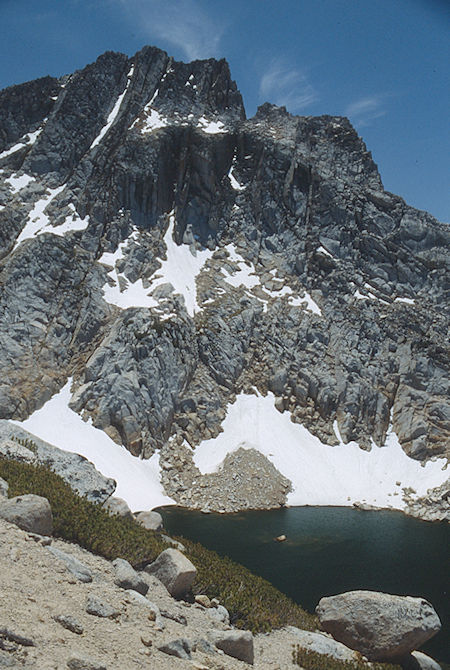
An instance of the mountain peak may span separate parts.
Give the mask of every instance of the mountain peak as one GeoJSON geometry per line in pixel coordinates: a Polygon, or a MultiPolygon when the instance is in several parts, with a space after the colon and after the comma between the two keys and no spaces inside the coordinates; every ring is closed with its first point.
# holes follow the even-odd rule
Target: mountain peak
{"type": "MultiPolygon", "coordinates": [[[[425,495],[424,487],[442,485],[444,457],[448,457],[447,344],[448,313],[445,290],[449,229],[385,190],[371,154],[346,117],[297,115],[265,102],[253,118],[246,119],[241,96],[224,60],[210,59],[181,64],[156,47],[145,47],[132,57],[109,51],[84,68],[59,80],[48,77],[0,91],[0,308],[5,317],[0,336],[4,358],[0,395],[0,418],[29,421],[58,397],[68,412],[88,418],[102,434],[137,455],[160,453],[165,489],[177,501],[202,500],[192,449],[217,440],[222,429],[232,431],[225,444],[255,448],[293,483],[287,500],[347,504],[356,499],[356,483],[362,475],[372,503],[404,507],[396,482],[425,495]],[[334,481],[339,462],[349,475],[324,498],[319,481],[334,481]],[[257,431],[239,439],[241,423],[225,423],[225,417],[246,416],[257,431]],[[280,442],[271,450],[262,436],[271,434],[266,419],[280,428],[280,442]],[[387,466],[387,484],[374,485],[374,470],[387,466]],[[324,453],[323,471],[314,465],[318,453],[324,453]],[[335,463],[336,453],[349,456],[335,463]]],[[[249,456],[248,472],[258,461],[249,456]]]]}

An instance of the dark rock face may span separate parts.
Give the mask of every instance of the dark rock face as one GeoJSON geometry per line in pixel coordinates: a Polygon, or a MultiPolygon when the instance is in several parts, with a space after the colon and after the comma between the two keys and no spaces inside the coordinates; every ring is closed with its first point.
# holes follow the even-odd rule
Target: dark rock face
{"type": "Polygon", "coordinates": [[[178,63],[156,48],[146,47],[132,58],[109,51],[84,69],[59,80],[46,78],[0,91],[0,343],[3,354],[0,387],[0,417],[23,419],[40,406],[72,376],[75,383],[71,405],[135,454],[149,456],[171,438],[193,444],[218,434],[226,403],[253,386],[275,392],[279,406],[329,445],[337,442],[333,424],[336,420],[344,441],[357,440],[362,448],[383,444],[390,420],[406,453],[420,460],[448,453],[450,426],[448,351],[448,227],[384,190],[372,156],[345,117],[298,117],[266,102],[252,119],[246,120],[242,100],[225,62],[212,60],[178,63]],[[174,272],[189,277],[183,260],[169,261],[181,250],[205,263],[190,276],[188,292],[196,299],[195,313],[171,287],[153,285],[159,272],[174,284],[174,272]],[[121,300],[108,297],[114,288],[121,300]],[[130,297],[139,286],[141,298],[130,297]],[[153,299],[141,296],[154,290],[153,299]]]}

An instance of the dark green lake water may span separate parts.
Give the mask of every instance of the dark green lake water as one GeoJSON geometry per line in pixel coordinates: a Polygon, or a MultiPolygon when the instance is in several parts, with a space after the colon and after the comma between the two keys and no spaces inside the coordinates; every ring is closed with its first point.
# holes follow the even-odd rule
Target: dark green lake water
{"type": "Polygon", "coordinates": [[[450,527],[443,523],[427,523],[406,516],[399,512],[377,511],[362,512],[350,508],[328,507],[296,507],[271,511],[255,511],[226,515],[208,514],[172,507],[160,508],[167,531],[199,542],[222,555],[227,555],[269,581],[309,611],[313,611],[320,597],[356,589],[378,590],[394,594],[425,597],[433,604],[443,622],[443,630],[423,647],[424,651],[443,661],[450,662],[450,598],[449,567],[450,527]],[[273,538],[281,534],[288,536],[285,543],[274,542],[273,538]]]}

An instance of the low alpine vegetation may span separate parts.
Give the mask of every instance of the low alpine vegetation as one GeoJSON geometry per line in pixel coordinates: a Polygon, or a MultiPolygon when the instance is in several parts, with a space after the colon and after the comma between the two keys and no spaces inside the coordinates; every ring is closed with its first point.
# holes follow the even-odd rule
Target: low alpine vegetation
{"type": "MultiPolygon", "coordinates": [[[[120,557],[126,559],[135,567],[145,565],[153,561],[167,546],[157,532],[147,530],[131,519],[113,515],[100,505],[92,503],[76,494],[62,478],[44,466],[17,462],[0,457],[0,476],[9,482],[9,497],[30,493],[43,496],[49,500],[53,513],[54,535],[66,540],[74,542],[89,550],[110,560],[120,557]]],[[[201,593],[218,598],[229,611],[231,621],[236,627],[248,629],[254,632],[264,632],[287,625],[293,625],[306,630],[314,630],[317,625],[316,617],[308,613],[265,580],[253,574],[247,569],[228,558],[223,558],[199,544],[183,538],[175,538],[182,542],[186,549],[185,554],[197,568],[197,577],[192,589],[194,594],[201,593]]]]}
{"type": "Polygon", "coordinates": [[[293,651],[293,663],[305,670],[401,670],[401,666],[384,663],[369,663],[362,660],[354,661],[341,661],[325,654],[320,654],[311,650],[304,649],[297,645],[293,651]]]}

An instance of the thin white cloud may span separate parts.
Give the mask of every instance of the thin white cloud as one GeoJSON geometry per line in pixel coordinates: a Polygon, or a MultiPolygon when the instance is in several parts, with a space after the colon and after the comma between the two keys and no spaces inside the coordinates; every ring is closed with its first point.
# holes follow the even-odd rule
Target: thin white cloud
{"type": "Polygon", "coordinates": [[[280,106],[284,106],[291,112],[295,112],[305,108],[318,100],[318,93],[309,81],[305,71],[290,67],[287,63],[280,59],[274,59],[262,76],[260,81],[259,92],[260,98],[280,106]]]}
{"type": "Polygon", "coordinates": [[[207,14],[203,10],[195,0],[113,0],[114,3],[120,4],[127,13],[136,30],[145,37],[146,43],[160,45],[161,40],[182,51],[186,59],[191,60],[213,57],[219,55],[219,47],[225,26],[216,22],[207,14]]]}
{"type": "Polygon", "coordinates": [[[383,95],[374,95],[361,98],[348,105],[344,113],[356,124],[360,126],[366,126],[376,119],[386,114],[386,110],[384,107],[385,100],[383,95]]]}

